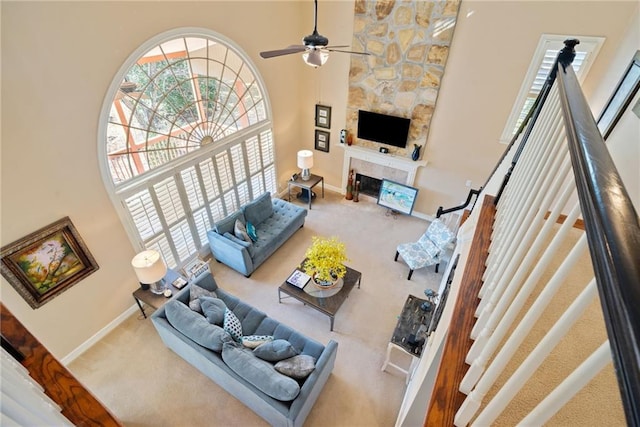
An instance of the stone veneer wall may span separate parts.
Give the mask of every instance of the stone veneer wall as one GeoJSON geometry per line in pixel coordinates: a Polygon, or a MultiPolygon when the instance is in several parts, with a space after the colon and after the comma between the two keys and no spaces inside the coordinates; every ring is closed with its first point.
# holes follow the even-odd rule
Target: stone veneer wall
{"type": "Polygon", "coordinates": [[[380,144],[356,138],[358,111],[360,109],[412,119],[406,148],[389,147],[390,153],[402,156],[410,156],[415,144],[422,145],[422,157],[445,66],[460,4],[460,0],[422,1],[394,0],[355,0],[354,32],[352,46],[353,50],[370,52],[370,56],[352,55],[350,69],[346,124],[347,129],[353,136],[354,144],[378,150],[380,144]]]}

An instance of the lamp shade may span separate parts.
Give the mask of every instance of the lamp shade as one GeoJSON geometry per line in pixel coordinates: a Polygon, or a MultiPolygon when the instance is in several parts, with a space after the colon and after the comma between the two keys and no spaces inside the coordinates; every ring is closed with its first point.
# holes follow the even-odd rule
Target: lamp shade
{"type": "Polygon", "coordinates": [[[297,166],[302,169],[309,169],[314,166],[313,165],[313,152],[309,150],[302,150],[297,152],[297,166]]]}
{"type": "Polygon", "coordinates": [[[303,59],[306,64],[311,66],[316,67],[324,65],[327,61],[329,56],[328,52],[316,49],[312,49],[303,53],[303,59]]]}
{"type": "Polygon", "coordinates": [[[167,268],[159,252],[152,250],[146,250],[139,253],[133,258],[131,263],[140,283],[147,284],[152,284],[161,281],[166,274],[167,268]]]}

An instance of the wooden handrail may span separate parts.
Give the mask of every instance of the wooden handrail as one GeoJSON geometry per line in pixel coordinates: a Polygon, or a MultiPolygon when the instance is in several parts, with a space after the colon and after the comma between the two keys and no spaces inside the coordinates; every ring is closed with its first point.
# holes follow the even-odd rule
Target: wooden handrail
{"type": "Polygon", "coordinates": [[[116,427],[122,426],[115,416],[110,412],[27,330],[1,302],[0,305],[0,329],[3,340],[22,356],[21,364],[27,368],[31,377],[44,388],[45,393],[62,408],[61,413],[76,426],[87,426],[116,427]]]}
{"type": "Polygon", "coordinates": [[[624,186],[589,108],[569,59],[560,58],[558,72],[559,92],[564,118],[567,138],[579,200],[584,220],[585,228],[616,373],[628,425],[640,426],[640,224],[638,215],[624,186]]]}
{"type": "Polygon", "coordinates": [[[491,238],[492,227],[496,211],[493,196],[485,196],[482,205],[463,276],[460,283],[460,288],[454,309],[454,315],[449,326],[441,360],[424,424],[426,426],[452,426],[456,412],[462,403],[465,397],[458,389],[468,367],[465,363],[465,358],[472,344],[470,337],[472,328],[476,320],[474,314],[479,302],[478,295],[480,290],[491,238]]]}

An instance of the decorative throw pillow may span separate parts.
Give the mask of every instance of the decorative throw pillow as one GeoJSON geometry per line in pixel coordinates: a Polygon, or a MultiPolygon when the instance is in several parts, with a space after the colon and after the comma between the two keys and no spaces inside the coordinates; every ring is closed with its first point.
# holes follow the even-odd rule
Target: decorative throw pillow
{"type": "Polygon", "coordinates": [[[247,222],[246,225],[247,234],[249,235],[250,239],[254,242],[256,242],[258,239],[257,233],[255,227],[251,222],[247,222]]]}
{"type": "Polygon", "coordinates": [[[243,346],[253,349],[265,343],[270,342],[274,340],[274,336],[264,335],[251,335],[247,336],[243,336],[241,339],[243,346]]]}
{"type": "Polygon", "coordinates": [[[260,359],[251,354],[251,350],[244,348],[239,344],[231,342],[227,342],[223,345],[222,354],[222,359],[228,367],[245,380],[253,385],[264,393],[278,400],[286,402],[290,401],[296,398],[300,391],[300,386],[296,380],[279,373],[274,369],[273,365],[266,361],[260,359]]]}
{"type": "Polygon", "coordinates": [[[233,312],[226,307],[225,311],[223,323],[223,328],[226,332],[230,334],[233,339],[237,342],[240,342],[242,335],[243,335],[241,322],[233,312]]]}
{"type": "Polygon", "coordinates": [[[252,201],[246,204],[241,208],[244,213],[244,217],[247,222],[250,222],[255,225],[259,225],[273,214],[273,204],[270,192],[265,192],[252,201]]]}
{"type": "Polygon", "coordinates": [[[315,363],[316,359],[308,355],[298,355],[287,359],[279,361],[275,365],[276,371],[293,378],[298,379],[305,379],[315,368],[315,363]]]}
{"type": "Polygon", "coordinates": [[[203,296],[199,298],[199,299],[202,310],[209,323],[217,325],[222,325],[226,308],[226,304],[222,300],[218,298],[214,298],[207,296],[203,296]]]}
{"type": "Polygon", "coordinates": [[[256,348],[255,348],[253,352],[255,356],[267,361],[276,362],[298,355],[298,352],[289,341],[282,339],[277,339],[260,345],[256,348]]]}
{"type": "Polygon", "coordinates": [[[240,221],[240,219],[236,219],[234,229],[234,233],[236,237],[250,243],[253,242],[247,232],[245,224],[240,221]]]}
{"type": "Polygon", "coordinates": [[[165,312],[167,319],[171,325],[187,337],[202,346],[217,352],[221,352],[225,342],[232,340],[228,333],[224,331],[221,327],[211,324],[201,315],[191,310],[184,304],[177,300],[173,300],[165,305],[165,312]]]}
{"type": "Polygon", "coordinates": [[[207,296],[217,298],[217,294],[213,291],[210,291],[194,284],[192,284],[190,288],[189,307],[193,310],[199,313],[202,313],[202,309],[201,307],[199,298],[202,296],[207,296]]]}

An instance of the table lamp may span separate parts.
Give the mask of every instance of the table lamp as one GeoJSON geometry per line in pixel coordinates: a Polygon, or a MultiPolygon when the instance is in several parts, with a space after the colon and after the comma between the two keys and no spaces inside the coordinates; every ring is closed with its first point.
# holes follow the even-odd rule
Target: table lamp
{"type": "Polygon", "coordinates": [[[302,169],[301,176],[302,180],[307,181],[310,179],[310,168],[313,167],[313,152],[309,150],[302,150],[297,152],[297,166],[302,169]]]}
{"type": "Polygon", "coordinates": [[[163,294],[165,287],[164,279],[167,269],[166,265],[159,252],[155,250],[146,250],[139,253],[133,258],[131,263],[140,283],[143,288],[147,285],[151,291],[156,294],[163,294]]]}

